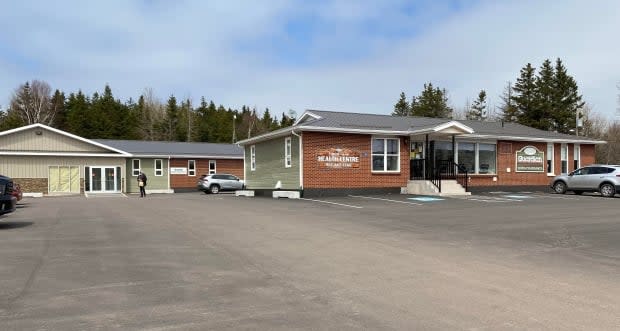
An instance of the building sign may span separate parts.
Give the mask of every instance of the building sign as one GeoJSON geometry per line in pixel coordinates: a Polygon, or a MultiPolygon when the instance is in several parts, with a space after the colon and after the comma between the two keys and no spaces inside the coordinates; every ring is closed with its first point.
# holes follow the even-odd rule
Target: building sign
{"type": "Polygon", "coordinates": [[[533,146],[525,146],[520,150],[516,152],[516,172],[544,172],[545,168],[545,162],[544,153],[533,146]]]}
{"type": "Polygon", "coordinates": [[[170,174],[173,175],[186,175],[187,173],[187,168],[185,167],[171,167],[170,170],[170,174]]]}
{"type": "Polygon", "coordinates": [[[360,160],[360,155],[359,151],[354,150],[345,148],[331,148],[329,149],[319,150],[317,154],[317,161],[320,168],[359,168],[360,160]]]}

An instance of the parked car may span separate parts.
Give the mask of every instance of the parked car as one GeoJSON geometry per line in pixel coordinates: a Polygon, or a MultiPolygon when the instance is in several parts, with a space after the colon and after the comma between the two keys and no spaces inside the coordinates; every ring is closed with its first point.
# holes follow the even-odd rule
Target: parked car
{"type": "Polygon", "coordinates": [[[208,175],[202,175],[199,180],[197,184],[198,189],[206,193],[218,194],[221,191],[230,191],[239,190],[244,188],[244,181],[233,175],[229,174],[212,174],[208,175]]]}
{"type": "Polygon", "coordinates": [[[8,213],[15,211],[16,207],[17,200],[15,196],[13,196],[13,183],[12,178],[0,175],[0,215],[8,213]]]}
{"type": "Polygon", "coordinates": [[[590,165],[576,170],[571,173],[554,177],[550,185],[556,193],[563,194],[568,191],[571,191],[578,195],[584,192],[598,192],[605,197],[612,197],[618,192],[620,192],[620,165],[590,165]]]}

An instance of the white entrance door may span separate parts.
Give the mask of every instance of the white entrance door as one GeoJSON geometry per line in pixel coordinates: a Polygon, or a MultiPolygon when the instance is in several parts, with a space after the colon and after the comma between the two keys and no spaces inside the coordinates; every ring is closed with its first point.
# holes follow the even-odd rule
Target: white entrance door
{"type": "Polygon", "coordinates": [[[117,179],[119,175],[119,167],[102,167],[92,166],[89,171],[90,175],[88,176],[89,180],[89,192],[116,192],[120,191],[120,187],[117,179]]]}

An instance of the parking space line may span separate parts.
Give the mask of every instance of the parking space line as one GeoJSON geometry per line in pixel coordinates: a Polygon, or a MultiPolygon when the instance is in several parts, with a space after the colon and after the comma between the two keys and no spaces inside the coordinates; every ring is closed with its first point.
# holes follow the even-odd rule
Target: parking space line
{"type": "Polygon", "coordinates": [[[389,199],[372,197],[363,196],[353,195],[349,195],[349,197],[359,198],[376,200],[392,202],[397,203],[415,205],[423,205],[419,203],[418,203],[403,201],[389,199]]]}
{"type": "Polygon", "coordinates": [[[487,199],[481,198],[468,198],[462,200],[468,200],[486,202],[496,202],[500,203],[511,202],[521,202],[524,200],[514,199],[505,199],[491,198],[487,199]]]}
{"type": "Polygon", "coordinates": [[[533,197],[546,198],[556,199],[573,200],[579,200],[579,198],[572,197],[558,196],[554,196],[550,194],[551,195],[532,195],[533,197]]]}
{"type": "Polygon", "coordinates": [[[351,208],[355,208],[360,209],[364,207],[358,206],[345,204],[328,201],[322,200],[310,199],[304,198],[300,198],[300,200],[310,201],[317,202],[325,203],[330,204],[342,206],[351,208]]]}

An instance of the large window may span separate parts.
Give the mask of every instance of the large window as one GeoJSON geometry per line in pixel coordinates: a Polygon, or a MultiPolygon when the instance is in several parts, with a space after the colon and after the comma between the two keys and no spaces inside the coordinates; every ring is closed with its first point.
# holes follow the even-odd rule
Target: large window
{"type": "Polygon", "coordinates": [[[399,162],[400,164],[400,140],[391,138],[372,138],[372,171],[377,172],[396,172],[400,171],[399,162]]]}
{"type": "Polygon", "coordinates": [[[291,153],[292,155],[291,137],[286,137],[285,140],[285,167],[290,169],[292,162],[291,158],[292,160],[291,153]]]}
{"type": "Polygon", "coordinates": [[[250,146],[250,163],[251,171],[255,171],[256,169],[256,150],[255,145],[251,145],[253,146],[250,146]]]}
{"type": "Polygon", "coordinates": [[[554,144],[552,143],[548,143],[547,146],[547,174],[549,175],[553,175],[554,173],[554,144]]]}
{"type": "Polygon", "coordinates": [[[453,147],[452,142],[440,141],[435,141],[434,144],[435,159],[438,161],[442,160],[445,161],[454,161],[453,154],[453,147]]]}
{"type": "Polygon", "coordinates": [[[196,165],[195,160],[188,160],[188,176],[196,176],[196,165]]]}
{"type": "Polygon", "coordinates": [[[575,170],[581,167],[580,160],[580,146],[579,144],[575,144],[574,147],[574,169],[575,170]]]}
{"type": "Polygon", "coordinates": [[[138,176],[140,173],[141,169],[140,160],[138,159],[133,159],[132,162],[132,176],[138,176]]]}
{"type": "Polygon", "coordinates": [[[215,174],[216,172],[216,160],[209,160],[209,174],[215,174]]]}
{"type": "Polygon", "coordinates": [[[484,144],[480,143],[478,146],[478,167],[477,172],[481,174],[496,174],[496,144],[484,144]]]}
{"type": "Polygon", "coordinates": [[[475,173],[475,143],[459,142],[458,145],[458,164],[465,168],[468,173],[475,173]]]}
{"type": "Polygon", "coordinates": [[[157,176],[163,176],[163,163],[162,159],[155,159],[154,175],[157,176]]]}
{"type": "Polygon", "coordinates": [[[568,148],[567,144],[561,144],[561,172],[562,174],[566,174],[568,171],[568,148]]]}

